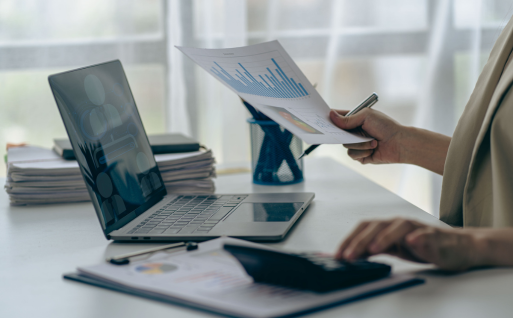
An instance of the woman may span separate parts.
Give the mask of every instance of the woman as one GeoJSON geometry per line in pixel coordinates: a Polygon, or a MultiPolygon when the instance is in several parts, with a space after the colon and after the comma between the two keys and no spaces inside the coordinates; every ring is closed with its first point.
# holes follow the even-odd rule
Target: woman
{"type": "Polygon", "coordinates": [[[493,48],[452,138],[425,130],[403,126],[376,110],[367,109],[347,118],[343,116],[347,111],[331,111],[330,118],[341,129],[354,129],[359,127],[376,140],[365,143],[346,145],[350,157],[364,164],[399,163],[414,164],[443,175],[443,181],[440,211],[441,220],[453,226],[466,228],[442,229],[407,220],[375,221],[361,223],[342,243],[336,255],[338,259],[352,259],[382,253],[392,254],[410,260],[433,263],[444,269],[461,270],[478,266],[513,266],[513,232],[513,220],[513,92],[510,88],[513,84],[513,66],[511,62],[513,46],[513,18],[504,29],[493,48]],[[476,227],[489,227],[482,230],[476,227]]]}

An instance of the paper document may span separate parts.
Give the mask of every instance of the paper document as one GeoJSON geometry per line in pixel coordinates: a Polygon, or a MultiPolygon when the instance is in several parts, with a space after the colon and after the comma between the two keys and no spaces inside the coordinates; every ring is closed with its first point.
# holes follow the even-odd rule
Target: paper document
{"type": "Polygon", "coordinates": [[[273,41],[244,47],[224,49],[205,49],[176,47],[195,62],[242,98],[305,142],[311,144],[328,144],[357,143],[372,140],[343,130],[335,126],[331,121],[329,117],[330,108],[318,93],[278,41],[273,41]]]}
{"type": "MultiPolygon", "coordinates": [[[[11,204],[14,205],[90,201],[90,196],[76,160],[65,160],[52,150],[33,146],[19,147],[8,149],[6,191],[9,195],[11,204]]],[[[155,155],[155,159],[157,163],[168,193],[179,193],[183,194],[200,193],[212,193],[215,189],[213,179],[216,175],[214,165],[215,161],[211,151],[193,151],[195,152],[163,154],[155,155]]]]}
{"type": "Polygon", "coordinates": [[[420,283],[422,281],[410,275],[397,275],[353,287],[326,293],[319,293],[297,290],[254,282],[236,259],[223,249],[224,243],[264,247],[255,243],[229,238],[220,238],[199,244],[198,250],[189,252],[185,251],[170,253],[160,252],[144,260],[133,261],[128,265],[118,266],[107,263],[86,267],[78,267],[79,276],[73,275],[64,277],[90,283],[94,280],[94,285],[111,288],[108,283],[123,287],[122,291],[155,299],[171,301],[191,305],[225,314],[240,317],[278,317],[300,313],[332,304],[355,299],[393,288],[420,283]],[[80,275],[90,280],[80,280],[80,275]]]}

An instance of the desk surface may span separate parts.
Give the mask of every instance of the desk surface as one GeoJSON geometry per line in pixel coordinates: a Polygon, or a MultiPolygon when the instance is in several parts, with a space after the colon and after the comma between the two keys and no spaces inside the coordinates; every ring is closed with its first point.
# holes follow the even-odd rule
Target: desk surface
{"type": "MultiPolygon", "coordinates": [[[[114,243],[106,241],[102,234],[91,203],[29,207],[9,207],[6,192],[0,191],[0,317],[125,317],[217,317],[208,313],[152,301],[61,279],[63,273],[73,271],[79,265],[86,265],[101,262],[108,256],[151,247],[158,244],[114,243]]],[[[297,225],[283,242],[272,245],[291,250],[333,252],[342,239],[360,220],[374,218],[407,217],[444,226],[440,221],[388,191],[334,161],[324,158],[317,159],[309,158],[306,162],[306,181],[302,184],[280,187],[271,187],[252,185],[250,174],[244,174],[219,177],[216,183],[219,193],[312,191],[316,193],[316,198],[297,225]]],[[[496,269],[475,271],[453,275],[445,275],[434,270],[428,265],[418,265],[381,255],[379,259],[393,265],[395,271],[406,272],[415,272],[427,280],[427,284],[314,313],[308,316],[320,317],[510,317],[513,310],[513,269],[496,269]]]]}

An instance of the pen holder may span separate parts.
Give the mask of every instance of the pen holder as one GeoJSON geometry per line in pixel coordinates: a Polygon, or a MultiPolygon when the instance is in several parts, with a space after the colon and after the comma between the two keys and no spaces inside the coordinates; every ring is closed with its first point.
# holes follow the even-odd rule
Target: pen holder
{"type": "Polygon", "coordinates": [[[296,160],[302,153],[302,141],[275,122],[271,120],[256,120],[251,118],[247,120],[250,126],[250,130],[252,161],[253,181],[255,184],[268,185],[284,185],[298,183],[303,181],[303,160],[296,160]]]}

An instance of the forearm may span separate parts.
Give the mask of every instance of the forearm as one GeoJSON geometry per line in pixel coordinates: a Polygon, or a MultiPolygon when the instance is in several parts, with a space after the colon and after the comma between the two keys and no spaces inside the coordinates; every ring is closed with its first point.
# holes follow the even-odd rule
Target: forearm
{"type": "Polygon", "coordinates": [[[400,163],[413,164],[422,167],[439,174],[443,175],[445,162],[451,138],[447,136],[430,131],[413,127],[404,127],[400,143],[400,163]]]}

